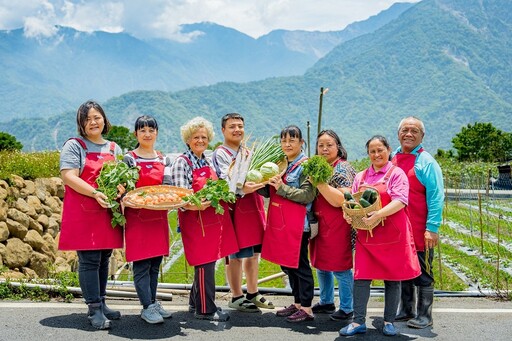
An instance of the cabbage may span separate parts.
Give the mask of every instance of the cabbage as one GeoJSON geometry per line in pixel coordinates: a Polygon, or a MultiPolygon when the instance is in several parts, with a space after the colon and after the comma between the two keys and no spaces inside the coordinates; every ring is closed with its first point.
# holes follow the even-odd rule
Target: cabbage
{"type": "Polygon", "coordinates": [[[267,180],[272,177],[278,174],[279,174],[279,169],[278,165],[272,162],[267,162],[263,164],[260,169],[260,173],[262,174],[264,180],[267,180]]]}
{"type": "Polygon", "coordinates": [[[256,170],[249,170],[247,174],[245,180],[249,182],[252,182],[259,183],[263,181],[263,176],[260,171],[256,170]]]}

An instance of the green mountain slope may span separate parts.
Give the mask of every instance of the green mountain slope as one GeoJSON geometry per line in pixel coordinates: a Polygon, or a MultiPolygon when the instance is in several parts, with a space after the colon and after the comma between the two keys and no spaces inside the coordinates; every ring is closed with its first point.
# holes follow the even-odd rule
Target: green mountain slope
{"type": "MultiPolygon", "coordinates": [[[[104,103],[109,116],[114,124],[131,127],[136,117],[141,114],[155,115],[161,124],[158,147],[166,152],[180,151],[185,148],[179,137],[179,126],[193,116],[202,115],[212,120],[219,134],[220,117],[227,112],[237,111],[247,115],[247,131],[253,138],[276,134],[287,124],[298,124],[306,131],[306,122],[311,121],[312,145],[316,136],[319,89],[324,86],[330,89],[324,97],[322,128],[332,128],[340,134],[352,160],[365,155],[364,144],[371,135],[379,133],[388,137],[393,147],[397,146],[396,129],[400,119],[407,115],[415,115],[425,120],[427,130],[426,147],[433,152],[438,148],[449,149],[451,139],[463,125],[477,121],[491,122],[501,130],[511,131],[510,116],[512,112],[512,43],[512,19],[509,2],[497,0],[424,0],[408,10],[396,19],[375,32],[351,40],[340,45],[309,69],[304,76],[277,78],[242,84],[228,82],[170,93],[164,92],[134,92],[113,98],[104,103]]],[[[29,149],[56,149],[68,137],[74,133],[74,112],[41,121],[35,120],[16,120],[0,125],[0,129],[16,136],[29,149]]]]}

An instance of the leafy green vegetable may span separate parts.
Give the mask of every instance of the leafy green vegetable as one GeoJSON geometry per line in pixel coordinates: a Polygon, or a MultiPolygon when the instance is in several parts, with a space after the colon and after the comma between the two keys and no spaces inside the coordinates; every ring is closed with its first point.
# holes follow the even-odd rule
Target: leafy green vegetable
{"type": "Polygon", "coordinates": [[[210,201],[213,208],[214,206],[216,214],[224,214],[224,209],[220,203],[221,200],[228,203],[232,203],[236,201],[236,197],[234,193],[230,191],[228,182],[224,179],[214,180],[208,179],[206,185],[200,190],[190,195],[182,198],[183,200],[195,205],[200,208],[202,201],[210,201]]]}
{"type": "Polygon", "coordinates": [[[273,162],[266,162],[262,166],[261,165],[260,172],[263,178],[263,180],[267,180],[276,175],[279,174],[279,166],[273,162]]]}
{"type": "Polygon", "coordinates": [[[96,181],[98,186],[97,190],[101,192],[107,196],[107,202],[112,211],[113,215],[111,222],[112,227],[116,227],[118,225],[125,226],[126,220],[120,210],[120,204],[116,200],[118,193],[117,185],[121,184],[124,186],[127,192],[135,189],[135,185],[139,177],[139,171],[137,167],[130,167],[125,163],[118,161],[111,162],[105,162],[96,181]]]}
{"type": "Polygon", "coordinates": [[[259,183],[263,181],[263,176],[260,171],[256,170],[249,170],[247,174],[245,180],[248,181],[252,182],[259,183]]]}
{"type": "Polygon", "coordinates": [[[315,155],[310,158],[303,163],[302,162],[303,170],[304,174],[310,177],[312,184],[316,186],[316,185],[320,183],[324,183],[328,182],[331,177],[333,173],[333,169],[324,157],[319,155],[315,155]]]}
{"type": "Polygon", "coordinates": [[[249,170],[260,170],[261,166],[267,162],[277,163],[285,158],[285,154],[282,150],[280,142],[277,136],[274,136],[269,138],[261,143],[257,143],[255,148],[253,148],[253,152],[249,166],[249,170]]]}

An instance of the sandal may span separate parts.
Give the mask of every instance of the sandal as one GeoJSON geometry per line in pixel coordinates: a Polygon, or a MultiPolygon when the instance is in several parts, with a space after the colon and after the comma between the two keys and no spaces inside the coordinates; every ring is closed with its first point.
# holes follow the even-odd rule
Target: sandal
{"type": "Polygon", "coordinates": [[[228,304],[229,307],[243,312],[255,313],[260,312],[260,311],[256,304],[255,304],[248,300],[243,296],[242,297],[234,301],[234,302],[230,301],[228,304]]]}
{"type": "Polygon", "coordinates": [[[264,296],[260,294],[258,294],[258,295],[250,300],[253,303],[258,307],[260,308],[269,309],[274,309],[275,307],[272,302],[266,300],[264,296]]]}

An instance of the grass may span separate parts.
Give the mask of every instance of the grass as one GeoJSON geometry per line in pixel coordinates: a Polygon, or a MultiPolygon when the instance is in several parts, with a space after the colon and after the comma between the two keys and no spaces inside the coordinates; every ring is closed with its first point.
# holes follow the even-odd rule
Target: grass
{"type": "Polygon", "coordinates": [[[59,163],[60,153],[56,151],[52,152],[42,152],[28,153],[5,151],[0,151],[0,179],[8,181],[11,177],[14,174],[28,180],[33,180],[39,178],[56,177],[60,176],[59,163]]]}

